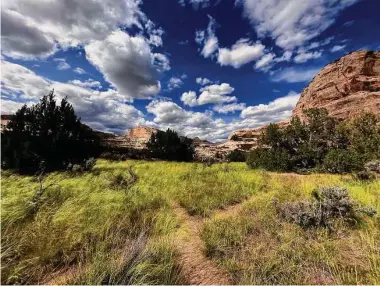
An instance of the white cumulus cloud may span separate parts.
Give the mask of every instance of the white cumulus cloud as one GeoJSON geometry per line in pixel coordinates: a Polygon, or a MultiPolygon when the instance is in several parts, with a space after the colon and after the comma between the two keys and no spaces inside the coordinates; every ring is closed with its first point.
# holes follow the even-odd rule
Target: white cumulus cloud
{"type": "Polygon", "coordinates": [[[157,53],[152,53],[149,45],[144,37],[140,36],[131,37],[125,32],[119,30],[115,31],[106,38],[102,40],[94,41],[85,46],[86,56],[89,61],[103,73],[105,79],[116,87],[121,93],[133,98],[147,98],[157,94],[160,90],[159,73],[164,71],[170,69],[169,61],[165,55],[157,53]]]}
{"type": "Polygon", "coordinates": [[[319,0],[311,1],[289,0],[261,0],[257,1],[253,0],[240,0],[244,8],[244,14],[251,22],[258,35],[261,37],[269,36],[275,40],[277,45],[282,48],[291,50],[298,46],[302,46],[308,41],[319,35],[335,22],[336,17],[340,11],[358,1],[359,0],[319,0]]]}
{"type": "Polygon", "coordinates": [[[247,39],[240,39],[230,49],[224,48],[219,49],[218,59],[218,63],[223,66],[233,66],[234,68],[238,68],[245,64],[258,59],[263,56],[264,52],[265,46],[258,42],[256,43],[252,43],[247,39]]]}

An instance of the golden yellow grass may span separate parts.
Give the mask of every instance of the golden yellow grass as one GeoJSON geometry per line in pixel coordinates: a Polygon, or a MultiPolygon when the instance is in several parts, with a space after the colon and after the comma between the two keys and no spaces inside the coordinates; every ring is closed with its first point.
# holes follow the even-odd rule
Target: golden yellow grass
{"type": "Polygon", "coordinates": [[[174,205],[181,207],[200,223],[199,235],[203,242],[204,259],[208,259],[220,268],[221,273],[228,272],[236,284],[255,284],[277,283],[281,284],[342,283],[380,283],[380,222],[378,217],[367,219],[357,227],[338,226],[332,235],[324,230],[304,230],[295,225],[278,220],[271,200],[276,199],[280,202],[309,198],[312,190],[320,186],[345,186],[354,199],[366,205],[372,205],[380,214],[380,182],[359,182],[348,176],[317,174],[302,176],[291,174],[278,174],[248,169],[244,163],[216,164],[210,167],[195,163],[134,161],[116,162],[99,159],[92,173],[74,174],[64,172],[48,174],[43,185],[55,184],[44,192],[37,206],[32,202],[39,185],[35,177],[18,175],[8,171],[2,172],[1,231],[2,236],[1,283],[19,283],[144,284],[178,284],[189,283],[185,273],[177,238],[184,222],[177,216],[174,205]],[[129,188],[115,186],[115,176],[120,175],[127,177],[130,165],[138,177],[138,182],[129,188]]]}

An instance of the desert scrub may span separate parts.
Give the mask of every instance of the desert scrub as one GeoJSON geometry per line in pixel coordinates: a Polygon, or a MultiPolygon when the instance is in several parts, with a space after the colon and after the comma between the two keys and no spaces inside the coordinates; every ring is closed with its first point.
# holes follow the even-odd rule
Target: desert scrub
{"type": "Polygon", "coordinates": [[[379,182],[359,182],[348,177],[315,174],[307,176],[300,176],[292,174],[277,174],[271,173],[263,190],[257,195],[253,195],[243,206],[240,212],[236,216],[212,220],[205,224],[202,233],[208,255],[217,262],[219,266],[229,271],[233,276],[235,284],[378,284],[380,280],[380,260],[379,256],[380,242],[380,222],[378,217],[368,218],[365,223],[355,228],[343,223],[335,222],[336,231],[331,233],[325,228],[309,228],[305,230],[293,223],[286,222],[277,216],[275,206],[271,203],[274,198],[283,204],[310,198],[312,192],[317,186],[326,185],[333,182],[339,185],[346,185],[350,196],[364,205],[371,204],[379,211],[379,182]]]}
{"type": "Polygon", "coordinates": [[[325,188],[315,189],[312,193],[313,200],[306,200],[286,203],[282,205],[278,205],[278,201],[274,201],[277,212],[280,217],[288,221],[299,225],[304,228],[315,227],[325,227],[332,231],[332,225],[335,220],[340,219],[351,224],[358,224],[362,218],[361,215],[373,216],[376,215],[376,210],[369,206],[364,206],[360,207],[357,202],[353,201],[348,194],[347,189],[338,187],[326,187],[325,188]]]}

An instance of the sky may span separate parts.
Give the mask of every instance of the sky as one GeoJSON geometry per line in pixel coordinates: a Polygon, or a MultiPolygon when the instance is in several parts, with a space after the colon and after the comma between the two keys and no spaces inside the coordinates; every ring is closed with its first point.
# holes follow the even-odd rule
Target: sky
{"type": "Polygon", "coordinates": [[[151,126],[162,130],[170,128],[185,136],[202,138],[215,142],[224,140],[232,132],[239,129],[249,129],[288,118],[302,91],[322,67],[344,55],[359,49],[380,50],[380,19],[378,15],[380,0],[136,0],[3,0],[1,4],[1,114],[15,113],[23,104],[32,105],[53,88],[58,100],[67,97],[82,121],[96,130],[124,135],[133,126],[151,126]]]}

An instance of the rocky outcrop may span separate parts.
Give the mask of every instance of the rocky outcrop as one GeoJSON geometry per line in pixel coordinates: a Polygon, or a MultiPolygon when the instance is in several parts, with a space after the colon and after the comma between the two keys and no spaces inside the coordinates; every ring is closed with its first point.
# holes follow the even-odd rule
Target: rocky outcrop
{"type": "MultiPolygon", "coordinates": [[[[322,69],[302,92],[301,96],[293,112],[292,116],[298,116],[304,120],[303,110],[311,108],[326,108],[330,116],[342,119],[352,118],[365,111],[374,113],[380,120],[380,52],[366,51],[358,51],[349,54],[328,65],[322,69]]],[[[257,144],[257,138],[267,126],[263,126],[258,128],[246,130],[238,130],[232,133],[227,140],[231,141],[238,141],[254,148],[257,144]]],[[[277,123],[281,126],[285,126],[290,123],[288,119],[277,123]]]]}
{"type": "Polygon", "coordinates": [[[117,135],[105,138],[103,141],[104,144],[110,146],[114,148],[124,148],[141,150],[144,149],[152,134],[157,133],[158,129],[142,126],[137,127],[133,127],[127,134],[119,136],[117,135]]]}
{"type": "Polygon", "coordinates": [[[380,52],[364,51],[358,51],[347,55],[332,63],[323,68],[303,91],[299,100],[293,112],[293,116],[296,115],[303,118],[303,110],[310,108],[326,108],[330,116],[336,117],[342,119],[352,118],[364,111],[375,113],[380,119],[380,52]]]}

